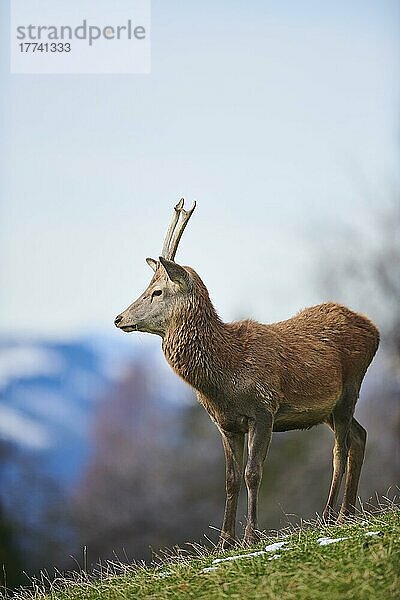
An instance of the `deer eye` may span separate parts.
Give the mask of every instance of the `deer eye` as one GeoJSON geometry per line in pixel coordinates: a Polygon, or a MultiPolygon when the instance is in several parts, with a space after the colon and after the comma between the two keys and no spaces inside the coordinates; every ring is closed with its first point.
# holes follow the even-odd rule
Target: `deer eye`
{"type": "Polygon", "coordinates": [[[162,290],[154,290],[151,296],[151,299],[152,301],[155,296],[161,296],[162,292],[162,290]]]}

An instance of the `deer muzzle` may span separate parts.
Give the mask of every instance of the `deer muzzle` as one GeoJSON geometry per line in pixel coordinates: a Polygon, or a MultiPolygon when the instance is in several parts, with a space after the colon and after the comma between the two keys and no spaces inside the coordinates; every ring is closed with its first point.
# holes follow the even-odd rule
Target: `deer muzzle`
{"type": "Polygon", "coordinates": [[[135,324],[129,323],[129,324],[125,322],[124,316],[120,314],[115,318],[114,322],[115,326],[125,332],[132,332],[137,330],[137,325],[135,324]]]}

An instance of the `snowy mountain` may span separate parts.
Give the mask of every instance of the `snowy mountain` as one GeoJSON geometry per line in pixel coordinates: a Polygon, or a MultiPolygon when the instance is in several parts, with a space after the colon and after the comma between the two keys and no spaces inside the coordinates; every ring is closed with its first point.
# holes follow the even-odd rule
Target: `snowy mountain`
{"type": "Polygon", "coordinates": [[[89,336],[82,339],[66,341],[7,339],[0,340],[0,441],[16,446],[23,452],[37,457],[44,471],[57,478],[58,482],[68,484],[77,476],[88,450],[90,428],[96,407],[105,395],[111,393],[114,385],[127,374],[133,364],[151,365],[153,393],[167,406],[172,407],[175,400],[183,400],[187,393],[183,386],[169,370],[155,341],[146,337],[138,341],[124,336],[114,337],[89,336]]]}

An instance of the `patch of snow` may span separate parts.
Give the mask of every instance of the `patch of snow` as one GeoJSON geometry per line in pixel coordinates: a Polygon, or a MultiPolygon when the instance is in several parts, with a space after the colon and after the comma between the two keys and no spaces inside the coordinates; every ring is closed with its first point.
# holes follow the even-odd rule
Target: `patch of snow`
{"type": "Polygon", "coordinates": [[[16,397],[19,409],[25,413],[26,412],[36,417],[41,421],[44,420],[65,423],[70,419],[74,421],[81,416],[76,408],[72,412],[70,404],[66,400],[65,395],[53,391],[44,385],[40,385],[23,389],[19,391],[16,397]]]}
{"type": "Polygon", "coordinates": [[[43,426],[32,419],[28,418],[19,411],[8,406],[0,405],[0,439],[10,440],[36,450],[42,450],[47,449],[52,446],[52,442],[51,437],[43,426]]]}
{"type": "Polygon", "coordinates": [[[168,571],[163,571],[159,573],[158,572],[158,576],[162,578],[170,577],[172,574],[172,572],[168,571]]]}
{"type": "Polygon", "coordinates": [[[379,531],[369,531],[371,532],[367,532],[366,531],[365,536],[374,536],[379,535],[382,533],[379,531]]]}
{"type": "Polygon", "coordinates": [[[45,385],[41,385],[19,390],[17,396],[18,408],[25,416],[28,412],[28,417],[38,422],[42,425],[46,424],[51,428],[58,427],[62,427],[64,433],[72,433],[76,435],[83,435],[86,430],[87,414],[82,406],[76,403],[71,402],[65,395],[49,390],[45,385]]]}
{"type": "Polygon", "coordinates": [[[15,379],[29,378],[39,375],[49,375],[60,372],[63,368],[64,364],[63,358],[55,351],[34,346],[35,345],[27,345],[0,349],[0,388],[4,388],[15,379]]]}
{"type": "Polygon", "coordinates": [[[279,554],[274,554],[272,557],[268,558],[269,561],[277,559],[281,557],[281,555],[279,554]]]}
{"type": "Polygon", "coordinates": [[[322,537],[317,540],[318,544],[321,546],[329,545],[335,543],[348,539],[348,537],[332,538],[326,537],[322,537]]]}
{"type": "Polygon", "coordinates": [[[265,554],[265,552],[263,551],[259,551],[255,552],[252,552],[252,553],[236,555],[218,559],[213,559],[213,564],[217,564],[223,562],[232,561],[237,560],[243,558],[248,558],[265,554]]]}
{"type": "Polygon", "coordinates": [[[218,570],[218,567],[214,567],[210,566],[212,567],[207,567],[202,569],[201,572],[202,573],[206,573],[218,570]]]}
{"type": "Polygon", "coordinates": [[[267,545],[264,549],[266,552],[269,552],[277,550],[281,548],[289,542],[286,541],[283,541],[274,543],[267,545]]]}

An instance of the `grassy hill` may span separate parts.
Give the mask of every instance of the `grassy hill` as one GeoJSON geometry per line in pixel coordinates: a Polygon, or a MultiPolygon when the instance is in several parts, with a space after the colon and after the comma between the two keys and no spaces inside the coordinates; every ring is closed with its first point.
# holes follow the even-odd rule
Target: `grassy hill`
{"type": "Polygon", "coordinates": [[[387,512],[361,517],[344,526],[309,525],[297,530],[277,532],[276,536],[266,536],[252,549],[240,547],[225,553],[217,554],[195,546],[177,552],[175,556],[163,560],[158,566],[149,567],[115,566],[120,574],[101,571],[94,578],[82,574],[76,581],[60,579],[52,584],[50,591],[44,596],[38,583],[34,592],[22,591],[17,595],[17,599],[39,598],[49,600],[173,600],[190,598],[209,600],[231,598],[243,599],[298,600],[322,599],[331,600],[387,600],[400,598],[400,510],[393,508],[387,512]]]}

